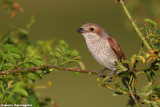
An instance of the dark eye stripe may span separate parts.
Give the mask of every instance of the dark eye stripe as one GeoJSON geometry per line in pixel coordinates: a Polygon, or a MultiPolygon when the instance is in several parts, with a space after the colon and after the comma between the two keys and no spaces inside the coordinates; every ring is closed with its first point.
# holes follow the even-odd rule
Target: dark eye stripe
{"type": "Polygon", "coordinates": [[[90,31],[93,31],[95,29],[92,27],[91,26],[90,31]]]}

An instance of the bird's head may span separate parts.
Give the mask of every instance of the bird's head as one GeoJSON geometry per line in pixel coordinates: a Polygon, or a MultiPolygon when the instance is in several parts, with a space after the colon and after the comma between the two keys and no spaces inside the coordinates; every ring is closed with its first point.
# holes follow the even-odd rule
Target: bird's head
{"type": "Polygon", "coordinates": [[[81,28],[77,29],[77,32],[82,33],[82,34],[85,38],[86,39],[90,39],[94,41],[96,41],[103,37],[104,37],[108,36],[107,32],[99,25],[94,23],[86,23],[88,24],[84,24],[81,28]]]}

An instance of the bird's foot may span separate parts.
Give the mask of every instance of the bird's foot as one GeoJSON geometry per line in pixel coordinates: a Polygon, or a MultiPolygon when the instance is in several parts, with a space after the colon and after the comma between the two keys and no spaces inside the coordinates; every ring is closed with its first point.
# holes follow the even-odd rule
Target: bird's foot
{"type": "MultiPolygon", "coordinates": [[[[109,73],[108,73],[107,77],[112,76],[112,75],[116,74],[117,71],[113,71],[109,73]]],[[[113,77],[110,77],[107,82],[112,82],[113,77]]]]}
{"type": "Polygon", "coordinates": [[[106,68],[104,69],[99,72],[99,76],[103,78],[107,77],[104,75],[104,71],[109,70],[106,68]]]}

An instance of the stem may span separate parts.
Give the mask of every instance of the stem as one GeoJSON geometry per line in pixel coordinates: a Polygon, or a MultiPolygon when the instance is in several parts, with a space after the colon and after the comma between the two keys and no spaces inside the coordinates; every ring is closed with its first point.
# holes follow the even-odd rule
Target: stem
{"type": "Polygon", "coordinates": [[[3,57],[2,61],[0,65],[0,71],[2,68],[2,66],[4,63],[5,58],[3,57]]]}
{"type": "Polygon", "coordinates": [[[5,96],[5,95],[7,92],[9,88],[7,86],[7,90],[6,88],[2,94],[2,98],[1,101],[3,104],[5,96]]]}
{"type": "Polygon", "coordinates": [[[151,46],[149,44],[145,38],[142,34],[134,21],[127,8],[123,0],[119,0],[121,5],[123,8],[126,14],[129,19],[129,20],[131,23],[134,29],[137,33],[144,44],[148,50],[152,50],[151,46]]]}
{"type": "Polygon", "coordinates": [[[127,92],[123,91],[124,90],[116,89],[112,88],[105,84],[102,84],[101,86],[109,89],[116,92],[118,91],[124,94],[129,94],[127,92]]]}
{"type": "Polygon", "coordinates": [[[134,101],[137,106],[137,107],[141,107],[140,106],[136,98],[135,97],[135,96],[132,91],[131,86],[132,81],[133,77],[133,75],[131,75],[130,80],[128,86],[128,88],[132,97],[134,101]]]}

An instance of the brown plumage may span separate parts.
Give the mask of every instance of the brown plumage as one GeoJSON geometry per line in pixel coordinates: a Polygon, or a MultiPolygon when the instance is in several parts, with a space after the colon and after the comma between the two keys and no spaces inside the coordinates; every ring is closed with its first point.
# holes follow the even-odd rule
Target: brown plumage
{"type": "MultiPolygon", "coordinates": [[[[76,31],[83,34],[81,35],[85,36],[84,37],[88,48],[90,52],[96,61],[102,66],[106,69],[110,70],[110,73],[108,73],[108,76],[115,74],[117,71],[117,69],[115,65],[115,62],[119,60],[120,61],[122,61],[122,59],[125,59],[125,55],[124,55],[120,46],[116,40],[111,36],[100,26],[94,23],[89,23],[85,24],[80,28],[76,31]]],[[[122,82],[124,85],[124,86],[128,88],[128,87],[126,83],[127,80],[128,84],[130,79],[128,77],[124,77],[123,79],[122,77],[122,82]]],[[[124,64],[124,65],[129,71],[129,67],[128,64],[124,64]]],[[[102,74],[104,70],[103,70],[99,73],[101,77],[102,75],[102,74]]],[[[137,99],[140,97],[136,97],[137,99]]]]}
{"type": "Polygon", "coordinates": [[[125,57],[121,49],[119,44],[118,43],[113,37],[109,36],[107,39],[109,44],[114,52],[116,53],[118,60],[126,59],[125,58],[125,57]]]}

